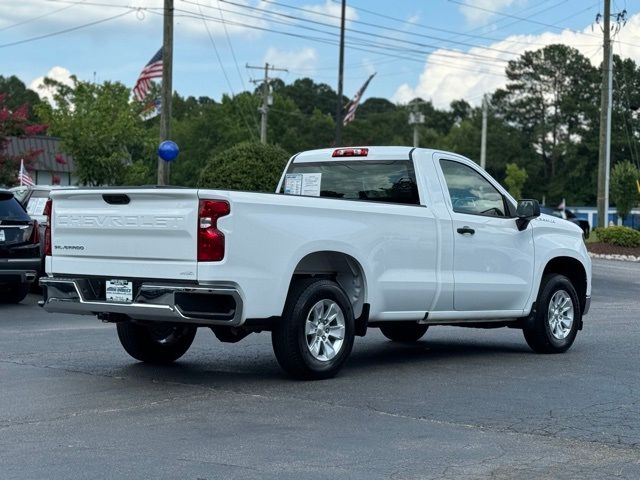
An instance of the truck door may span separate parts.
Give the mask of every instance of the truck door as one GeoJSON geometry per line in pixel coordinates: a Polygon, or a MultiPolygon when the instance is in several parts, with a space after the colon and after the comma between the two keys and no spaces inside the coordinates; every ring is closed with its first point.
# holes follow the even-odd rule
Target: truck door
{"type": "Polygon", "coordinates": [[[458,311],[514,311],[523,309],[529,296],[533,279],[534,259],[532,228],[519,231],[512,213],[515,209],[510,206],[506,197],[488,176],[471,162],[436,156],[434,160],[441,174],[445,199],[451,212],[454,243],[453,275],[454,279],[454,309],[458,311]]]}

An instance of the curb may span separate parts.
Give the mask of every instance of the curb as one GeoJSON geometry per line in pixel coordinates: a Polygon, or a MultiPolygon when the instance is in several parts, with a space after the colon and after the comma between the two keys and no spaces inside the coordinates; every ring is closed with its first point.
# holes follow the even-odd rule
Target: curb
{"type": "Polygon", "coordinates": [[[610,254],[600,254],[589,252],[588,251],[589,257],[594,258],[612,260],[632,262],[640,262],[640,258],[632,255],[610,254]]]}

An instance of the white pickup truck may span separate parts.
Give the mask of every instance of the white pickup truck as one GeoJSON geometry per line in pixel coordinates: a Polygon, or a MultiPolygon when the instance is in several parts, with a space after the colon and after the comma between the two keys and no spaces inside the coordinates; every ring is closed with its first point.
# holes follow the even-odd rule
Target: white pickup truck
{"type": "Polygon", "coordinates": [[[95,315],[103,321],[116,323],[119,339],[127,353],[140,361],[160,363],[175,361],[189,349],[198,327],[209,327],[221,341],[234,342],[253,332],[270,331],[277,361],[289,374],[302,379],[327,378],[337,373],[351,352],[355,336],[364,336],[368,327],[377,327],[392,341],[417,341],[431,325],[520,328],[533,351],[548,353],[565,352],[572,344],[590,306],[591,266],[579,226],[541,213],[536,200],[515,201],[499,184],[473,162],[453,153],[420,148],[374,147],[311,150],[291,157],[275,194],[180,188],[119,188],[52,191],[47,213],[51,216],[45,236],[47,250],[43,305],[46,311],[95,315]]]}

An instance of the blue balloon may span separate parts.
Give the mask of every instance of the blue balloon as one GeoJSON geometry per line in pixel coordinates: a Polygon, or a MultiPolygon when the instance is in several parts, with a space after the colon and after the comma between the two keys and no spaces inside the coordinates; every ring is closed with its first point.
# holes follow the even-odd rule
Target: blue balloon
{"type": "Polygon", "coordinates": [[[176,159],[179,153],[179,147],[175,142],[168,140],[162,142],[159,146],[158,151],[158,156],[164,160],[168,162],[172,161],[176,159]]]}

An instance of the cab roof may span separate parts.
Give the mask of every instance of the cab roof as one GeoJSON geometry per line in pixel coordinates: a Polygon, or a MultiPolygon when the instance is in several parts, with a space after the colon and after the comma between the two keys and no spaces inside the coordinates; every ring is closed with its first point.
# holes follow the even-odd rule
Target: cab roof
{"type": "Polygon", "coordinates": [[[414,147],[398,146],[355,146],[351,147],[329,148],[305,151],[296,155],[293,161],[295,163],[316,162],[320,161],[379,160],[397,160],[410,159],[410,152],[414,150],[414,147]],[[366,155],[348,155],[334,156],[334,152],[342,150],[367,150],[366,155]]]}

